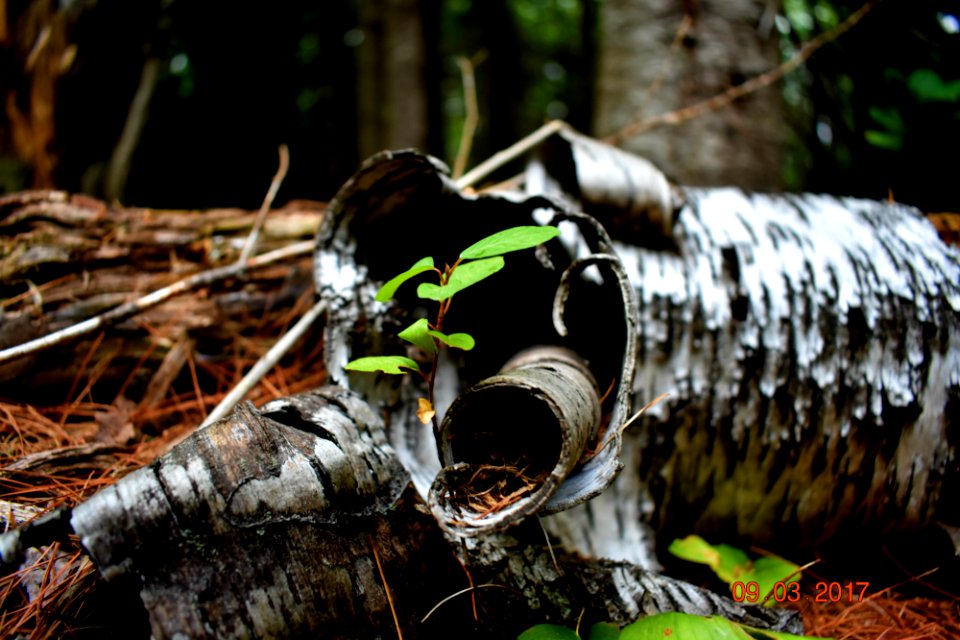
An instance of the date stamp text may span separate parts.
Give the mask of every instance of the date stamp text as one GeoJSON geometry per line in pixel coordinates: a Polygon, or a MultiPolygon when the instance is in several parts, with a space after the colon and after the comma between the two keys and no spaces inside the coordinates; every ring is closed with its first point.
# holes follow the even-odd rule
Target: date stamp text
{"type": "Polygon", "coordinates": [[[759,584],[753,581],[747,582],[736,581],[731,583],[731,596],[737,602],[757,603],[773,600],[779,603],[792,603],[804,600],[812,600],[816,602],[844,602],[849,603],[862,602],[870,583],[863,581],[852,582],[822,581],[815,583],[813,593],[804,593],[799,582],[777,582],[768,593],[761,593],[759,584]]]}

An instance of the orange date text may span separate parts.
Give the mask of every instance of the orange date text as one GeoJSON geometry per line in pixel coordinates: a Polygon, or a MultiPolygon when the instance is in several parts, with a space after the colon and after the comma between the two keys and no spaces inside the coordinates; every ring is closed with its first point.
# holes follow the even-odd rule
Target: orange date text
{"type": "Polygon", "coordinates": [[[815,583],[812,593],[804,592],[799,582],[777,582],[768,593],[761,593],[759,584],[753,581],[745,582],[736,581],[731,583],[731,596],[737,602],[757,603],[772,600],[778,603],[794,603],[803,600],[812,600],[816,602],[844,602],[849,603],[862,602],[865,594],[869,586],[869,582],[862,581],[852,582],[822,581],[815,583]]]}

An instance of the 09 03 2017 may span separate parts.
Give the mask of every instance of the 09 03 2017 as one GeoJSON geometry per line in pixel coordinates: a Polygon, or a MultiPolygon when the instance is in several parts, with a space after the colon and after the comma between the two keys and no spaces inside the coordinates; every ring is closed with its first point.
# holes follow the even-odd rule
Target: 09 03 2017
{"type": "Polygon", "coordinates": [[[776,582],[769,593],[761,593],[759,583],[752,581],[744,582],[736,581],[730,584],[732,597],[735,601],[752,603],[769,601],[771,599],[779,603],[792,602],[798,602],[805,599],[811,599],[817,602],[862,602],[869,585],[866,581],[845,582],[829,581],[820,581],[814,584],[813,593],[804,593],[800,582],[776,582]]]}

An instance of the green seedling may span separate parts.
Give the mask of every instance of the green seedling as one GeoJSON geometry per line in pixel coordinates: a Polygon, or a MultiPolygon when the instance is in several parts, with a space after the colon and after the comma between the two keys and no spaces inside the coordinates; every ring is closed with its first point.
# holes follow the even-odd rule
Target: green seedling
{"type": "Polygon", "coordinates": [[[752,559],[743,551],[735,547],[723,544],[711,545],[697,535],[691,535],[681,539],[673,540],[667,551],[679,558],[709,566],[719,578],[730,586],[734,598],[739,601],[746,601],[752,603],[761,602],[766,606],[773,606],[781,603],[798,589],[788,587],[801,579],[801,568],[795,564],[778,556],[770,555],[752,559]]]}
{"type": "Polygon", "coordinates": [[[441,346],[469,351],[475,347],[475,339],[467,333],[443,333],[444,320],[456,294],[500,271],[505,265],[503,254],[532,248],[559,235],[559,230],[552,226],[519,226],[504,230],[482,239],[461,252],[456,262],[441,269],[435,266],[433,257],[425,257],[406,270],[386,282],[377,292],[375,299],[380,302],[386,302],[393,298],[401,285],[422,274],[432,272],[437,278],[437,282],[421,282],[417,288],[417,297],[438,302],[437,311],[432,323],[425,318],[418,319],[398,334],[401,339],[415,346],[432,358],[432,366],[425,372],[416,360],[405,356],[392,355],[364,357],[353,360],[346,365],[346,370],[400,375],[413,372],[422,376],[428,387],[428,398],[419,400],[418,417],[425,425],[432,420],[436,431],[438,426],[434,405],[435,374],[441,346]]]}

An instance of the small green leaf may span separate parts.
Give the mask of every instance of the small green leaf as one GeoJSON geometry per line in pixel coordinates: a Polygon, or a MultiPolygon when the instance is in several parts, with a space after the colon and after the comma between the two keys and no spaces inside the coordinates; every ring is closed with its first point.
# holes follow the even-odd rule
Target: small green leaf
{"type": "Polygon", "coordinates": [[[752,563],[752,572],[745,576],[746,580],[757,582],[761,599],[771,596],[763,603],[767,606],[777,606],[776,597],[784,597],[786,593],[783,587],[779,587],[779,594],[771,594],[778,583],[789,584],[800,580],[800,566],[778,556],[765,556],[757,559],[752,563]]]}
{"type": "Polygon", "coordinates": [[[432,257],[427,257],[420,260],[409,269],[391,279],[382,286],[376,294],[375,299],[380,302],[385,302],[391,299],[394,295],[399,286],[408,280],[425,271],[434,269],[434,262],[432,257]]]}
{"type": "Polygon", "coordinates": [[[589,640],[618,640],[620,637],[620,628],[615,624],[607,622],[602,622],[592,625],[589,636],[588,635],[589,640]]]}
{"type": "Polygon", "coordinates": [[[475,243],[463,251],[460,255],[460,259],[473,260],[496,256],[515,251],[534,247],[547,241],[559,235],[559,229],[552,226],[518,226],[498,232],[475,243]]]}
{"type": "Polygon", "coordinates": [[[440,332],[433,330],[429,330],[428,333],[431,336],[436,338],[450,347],[468,351],[473,349],[475,345],[475,341],[473,337],[466,333],[457,333],[446,335],[440,332]]]}
{"type": "Polygon", "coordinates": [[[562,626],[550,624],[539,624],[524,631],[518,638],[518,640],[580,640],[579,636],[572,630],[562,626]]]}
{"type": "Polygon", "coordinates": [[[401,369],[407,369],[419,371],[419,366],[416,361],[406,357],[400,356],[375,356],[371,357],[364,357],[356,359],[348,363],[345,367],[346,370],[366,372],[381,372],[389,374],[403,374],[407,372],[401,369]]]}
{"type": "MultiPolygon", "coordinates": [[[[725,583],[741,582],[745,584],[756,583],[750,589],[756,589],[760,600],[767,597],[780,581],[786,584],[800,580],[799,567],[795,564],[777,556],[764,556],[752,561],[746,553],[735,547],[723,544],[711,545],[698,536],[692,535],[682,539],[674,540],[667,549],[670,553],[682,559],[708,565],[725,583]]],[[[778,604],[773,597],[765,601],[766,607],[778,604]]]]}
{"type": "Polygon", "coordinates": [[[745,581],[744,576],[753,569],[749,558],[743,551],[728,545],[711,545],[697,535],[690,535],[685,538],[673,541],[667,549],[670,553],[682,559],[707,565],[714,571],[721,580],[728,583],[738,580],[745,581]]]}
{"type": "Polygon", "coordinates": [[[668,548],[668,552],[677,557],[685,560],[702,564],[706,564],[712,568],[717,568],[720,564],[720,557],[718,552],[715,548],[700,537],[695,535],[689,535],[682,539],[677,539],[672,541],[668,548]]]}
{"type": "Polygon", "coordinates": [[[667,612],[643,618],[625,627],[621,632],[620,640],[663,640],[664,638],[726,640],[751,640],[750,636],[741,627],[719,616],[707,617],[676,612],[667,612]]]}
{"type": "Polygon", "coordinates": [[[453,270],[446,284],[441,286],[430,283],[423,283],[418,286],[417,295],[421,298],[442,301],[450,298],[456,293],[488,277],[503,268],[505,260],[501,257],[492,257],[485,259],[462,263],[453,270]]]}
{"type": "Polygon", "coordinates": [[[431,354],[435,354],[437,350],[436,344],[431,336],[431,332],[427,319],[421,318],[399,333],[398,337],[417,346],[425,352],[431,354]]]}
{"type": "Polygon", "coordinates": [[[738,580],[746,582],[753,580],[753,564],[748,555],[743,551],[735,547],[724,544],[719,544],[714,547],[718,552],[720,559],[719,567],[712,567],[719,578],[729,584],[738,580]]]}

